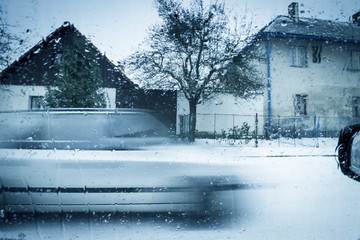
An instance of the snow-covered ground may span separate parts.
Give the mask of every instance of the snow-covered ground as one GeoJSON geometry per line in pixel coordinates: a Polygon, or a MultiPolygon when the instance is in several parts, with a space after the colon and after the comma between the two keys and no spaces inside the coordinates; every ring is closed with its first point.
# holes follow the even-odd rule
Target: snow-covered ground
{"type": "Polygon", "coordinates": [[[200,139],[196,140],[195,147],[211,146],[215,148],[222,148],[222,147],[226,150],[230,150],[234,153],[240,154],[245,157],[264,156],[268,157],[273,156],[304,156],[335,155],[335,149],[339,140],[335,138],[312,138],[292,139],[280,138],[282,139],[268,140],[264,140],[260,139],[256,145],[255,140],[248,141],[244,140],[222,140],[204,139],[200,139]]]}
{"type": "MultiPolygon", "coordinates": [[[[226,219],[207,219],[195,220],[180,214],[111,214],[76,214],[25,216],[18,215],[16,219],[0,220],[0,239],[302,239],[360,239],[360,184],[343,175],[337,167],[335,159],[335,149],[338,139],[283,139],[270,141],[259,140],[257,149],[254,142],[237,142],[213,140],[198,140],[193,144],[184,144],[161,146],[155,146],[143,151],[109,151],[97,152],[71,151],[71,155],[80,158],[85,156],[95,159],[102,157],[118,159],[126,156],[126,160],[163,161],[202,163],[217,166],[223,165],[230,166],[242,182],[248,184],[249,188],[233,191],[234,213],[226,219]]],[[[59,155],[59,151],[52,151],[52,154],[59,155]]]]}

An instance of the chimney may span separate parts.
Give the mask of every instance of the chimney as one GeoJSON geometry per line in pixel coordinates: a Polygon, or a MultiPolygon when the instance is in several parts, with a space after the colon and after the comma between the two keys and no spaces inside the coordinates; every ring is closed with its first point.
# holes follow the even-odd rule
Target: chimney
{"type": "Polygon", "coordinates": [[[360,26],[360,12],[355,13],[354,16],[353,14],[351,18],[352,22],[353,23],[358,26],[360,26]]]}
{"type": "Polygon", "coordinates": [[[288,11],[290,18],[294,20],[296,22],[298,22],[299,18],[299,9],[298,2],[292,2],[288,7],[288,11]]]}

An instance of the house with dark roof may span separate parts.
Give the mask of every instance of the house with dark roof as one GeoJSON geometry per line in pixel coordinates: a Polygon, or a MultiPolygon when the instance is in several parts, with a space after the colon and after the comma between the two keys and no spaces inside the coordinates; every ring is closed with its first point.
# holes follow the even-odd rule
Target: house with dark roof
{"type": "MultiPolygon", "coordinates": [[[[278,116],[297,118],[299,122],[297,126],[303,135],[312,135],[316,126],[321,124],[325,135],[331,132],[336,132],[345,125],[355,121],[359,121],[360,113],[360,32],[359,20],[354,14],[352,22],[340,22],[309,18],[299,18],[298,3],[292,3],[289,7],[289,16],[279,16],[262,29],[256,36],[247,50],[261,52],[262,60],[259,67],[266,77],[265,82],[266,88],[264,96],[264,111],[263,111],[265,126],[269,134],[276,132],[278,127],[276,123],[278,116]]],[[[283,126],[283,131],[287,128],[283,126]]],[[[292,123],[288,123],[289,127],[292,123]]]]}
{"type": "Polygon", "coordinates": [[[91,49],[96,55],[101,72],[102,90],[106,97],[107,108],[134,107],[135,103],[134,97],[138,94],[137,92],[138,86],[132,82],[104,55],[75,28],[72,24],[65,22],[64,24],[38,43],[9,66],[3,70],[0,76],[1,93],[0,96],[0,111],[15,110],[33,110],[45,108],[43,101],[46,90],[46,86],[53,84],[57,70],[55,66],[56,61],[61,61],[64,48],[74,43],[75,41],[80,39],[87,42],[91,49]]]}
{"type": "Polygon", "coordinates": [[[38,110],[44,108],[44,97],[46,93],[46,87],[52,85],[56,76],[57,70],[55,66],[56,63],[63,60],[63,50],[78,40],[85,41],[90,48],[95,54],[101,71],[102,93],[104,93],[106,101],[106,108],[141,108],[153,110],[168,127],[175,128],[176,116],[176,92],[172,91],[148,90],[141,89],[135,84],[114,64],[103,54],[83,35],[70,22],[65,22],[64,24],[38,43],[9,66],[0,73],[0,111],[38,110]]]}
{"type": "MultiPolygon", "coordinates": [[[[269,136],[275,136],[279,134],[297,136],[335,136],[345,125],[360,121],[360,28],[359,13],[355,14],[350,22],[342,22],[300,17],[297,3],[291,3],[289,7],[289,15],[277,17],[257,33],[249,44],[243,48],[244,54],[248,51],[258,53],[258,59],[253,59],[256,63],[265,87],[262,96],[258,96],[253,100],[244,101],[225,94],[202,104],[198,106],[199,119],[197,128],[201,131],[211,132],[215,134],[240,127],[246,121],[250,127],[250,131],[255,130],[255,114],[259,115],[258,121],[259,133],[269,136]],[[201,120],[205,116],[207,120],[201,120]]],[[[185,102],[178,99],[178,129],[181,129],[181,117],[187,114],[188,110],[185,102]]]]}

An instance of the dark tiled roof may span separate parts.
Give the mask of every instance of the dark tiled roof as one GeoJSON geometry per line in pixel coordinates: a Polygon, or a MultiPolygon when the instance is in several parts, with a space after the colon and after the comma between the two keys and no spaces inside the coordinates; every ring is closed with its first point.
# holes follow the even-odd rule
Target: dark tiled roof
{"type": "MultiPolygon", "coordinates": [[[[117,66],[108,59],[105,55],[101,54],[100,50],[95,46],[71,24],[69,22],[65,22],[65,23],[50,34],[45,38],[44,38],[38,43],[28,51],[23,54],[19,59],[15,61],[6,68],[0,73],[0,83],[7,83],[6,78],[12,75],[14,71],[25,63],[29,61],[34,55],[36,55],[44,49],[44,47],[52,44],[56,45],[59,41],[64,35],[65,33],[70,31],[74,33],[79,38],[85,39],[88,44],[102,60],[103,63],[105,63],[104,66],[108,66],[112,71],[113,73],[118,75],[123,81],[131,85],[136,86],[121,70],[117,68],[117,66]]],[[[108,87],[108,85],[113,85],[113,83],[107,82],[104,87],[108,87]]],[[[33,82],[28,84],[34,84],[33,82]]],[[[57,47],[51,46],[55,48],[57,47]]]]}
{"type": "Polygon", "coordinates": [[[280,37],[293,37],[304,38],[328,41],[335,42],[350,42],[358,44],[360,43],[360,26],[353,23],[347,22],[340,22],[308,18],[301,18],[297,21],[287,16],[279,16],[271,22],[259,32],[259,35],[264,36],[268,34],[271,36],[280,37]]]}

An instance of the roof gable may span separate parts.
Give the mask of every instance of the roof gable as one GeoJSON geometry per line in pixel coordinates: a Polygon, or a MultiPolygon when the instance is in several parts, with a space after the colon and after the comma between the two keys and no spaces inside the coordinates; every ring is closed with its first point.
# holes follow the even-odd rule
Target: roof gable
{"type": "Polygon", "coordinates": [[[21,56],[18,60],[13,62],[10,66],[3,70],[0,75],[0,84],[16,84],[35,85],[47,85],[47,82],[44,83],[44,75],[49,76],[54,76],[55,72],[54,68],[52,67],[56,53],[62,50],[62,45],[67,44],[71,44],[74,39],[71,38],[79,38],[86,41],[88,45],[95,53],[98,57],[104,83],[103,86],[106,87],[126,86],[137,86],[129,80],[118,68],[104,55],[83,35],[71,24],[69,22],[65,22],[62,26],[57,29],[21,56]]]}

